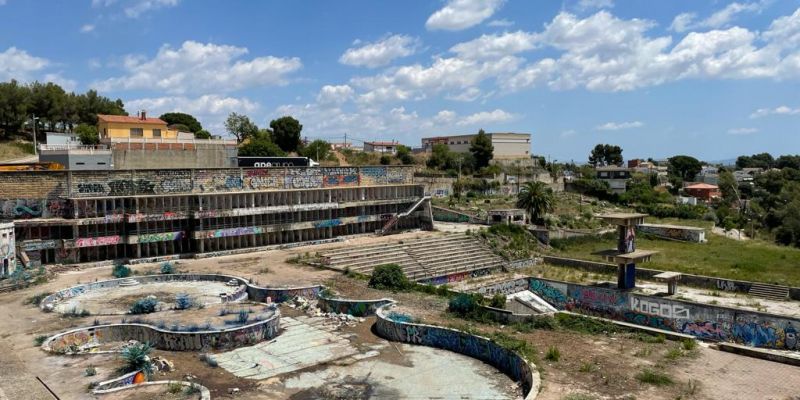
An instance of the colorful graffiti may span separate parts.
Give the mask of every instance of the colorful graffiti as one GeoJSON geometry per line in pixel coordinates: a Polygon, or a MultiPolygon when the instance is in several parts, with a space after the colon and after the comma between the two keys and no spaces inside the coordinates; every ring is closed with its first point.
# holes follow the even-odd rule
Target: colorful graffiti
{"type": "Polygon", "coordinates": [[[256,226],[254,227],[244,227],[224,229],[215,230],[206,232],[206,238],[216,238],[238,236],[248,235],[255,234],[260,234],[264,233],[264,228],[256,226]]]}
{"type": "Polygon", "coordinates": [[[720,323],[709,321],[685,321],[680,327],[680,332],[698,337],[698,338],[706,340],[721,341],[727,340],[728,336],[720,323]]]}
{"type": "Polygon", "coordinates": [[[632,296],[630,299],[630,308],[631,310],[645,314],[661,316],[667,318],[690,318],[690,309],[686,306],[682,304],[669,301],[658,301],[654,299],[641,298],[637,296],[632,296]]]}
{"type": "Polygon", "coordinates": [[[493,271],[488,268],[486,269],[481,269],[470,271],[451,274],[427,279],[421,282],[422,283],[430,285],[439,285],[458,282],[469,279],[488,275],[493,271]]]}
{"type": "Polygon", "coordinates": [[[329,220],[325,220],[316,222],[312,225],[316,228],[327,228],[342,225],[342,221],[339,219],[331,219],[329,220]]]}
{"type": "Polygon", "coordinates": [[[284,170],[264,169],[249,169],[245,171],[244,184],[245,188],[253,190],[278,189],[285,188],[284,170]]]}
{"type": "Polygon", "coordinates": [[[508,295],[524,291],[528,289],[528,279],[517,279],[514,280],[497,283],[491,285],[478,288],[477,292],[482,295],[491,296],[498,293],[508,295]]]}
{"type": "Polygon", "coordinates": [[[155,194],[155,184],[145,179],[124,179],[122,180],[113,180],[108,183],[109,188],[108,195],[111,196],[125,196],[145,194],[155,194]]]}
{"type": "Polygon", "coordinates": [[[357,186],[359,183],[359,179],[358,168],[346,167],[342,167],[338,168],[325,168],[322,170],[323,174],[323,186],[326,187],[351,186],[357,186]]]}
{"type": "Polygon", "coordinates": [[[533,292],[558,309],[562,310],[566,308],[568,300],[566,296],[567,290],[567,285],[565,284],[554,282],[547,282],[536,279],[530,279],[529,284],[529,290],[533,292]]]}
{"type": "Polygon", "coordinates": [[[309,168],[307,169],[288,169],[285,178],[286,188],[300,189],[313,188],[322,188],[323,178],[322,170],[309,168]]]}
{"type": "Polygon", "coordinates": [[[184,236],[184,231],[177,231],[175,232],[168,232],[149,234],[144,234],[138,235],[137,239],[138,243],[148,243],[168,241],[181,240],[184,236]]]}
{"type": "Polygon", "coordinates": [[[75,247],[79,248],[86,247],[90,247],[110,245],[114,245],[118,244],[122,242],[121,236],[115,235],[111,236],[88,238],[81,238],[75,239],[75,247]]]}

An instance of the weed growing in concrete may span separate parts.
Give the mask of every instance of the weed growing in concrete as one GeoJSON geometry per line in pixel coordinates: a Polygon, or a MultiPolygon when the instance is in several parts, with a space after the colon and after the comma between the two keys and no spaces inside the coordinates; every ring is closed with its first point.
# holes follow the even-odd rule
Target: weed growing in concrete
{"type": "Polygon", "coordinates": [[[683,350],[679,347],[675,347],[668,350],[665,356],[666,359],[671,360],[675,360],[683,356],[684,354],[683,350]]]}
{"type": "Polygon", "coordinates": [[[73,308],[63,315],[69,318],[77,318],[90,316],[92,314],[87,310],[78,310],[77,307],[73,307],[73,308]]]}
{"type": "Polygon", "coordinates": [[[163,262],[165,263],[161,264],[160,269],[161,274],[173,274],[176,272],[174,267],[172,263],[168,262],[163,262]]]}
{"type": "Polygon", "coordinates": [[[187,395],[192,395],[200,393],[201,391],[199,386],[193,382],[184,389],[184,394],[187,395]]]}
{"type": "Polygon", "coordinates": [[[561,353],[560,355],[560,350],[555,346],[550,346],[547,351],[544,358],[550,361],[557,362],[560,360],[561,353]]]}
{"type": "Polygon", "coordinates": [[[609,322],[580,315],[559,313],[555,315],[555,318],[558,323],[558,325],[565,329],[590,334],[602,334],[616,333],[622,331],[620,327],[610,322],[609,322]]]}
{"type": "Polygon", "coordinates": [[[182,392],[183,388],[182,384],[178,382],[170,382],[167,387],[167,393],[173,394],[177,394],[182,392]]]}
{"type": "Polygon", "coordinates": [[[89,365],[85,370],[85,376],[95,376],[97,372],[95,367],[93,365],[89,365]]]}
{"type": "Polygon", "coordinates": [[[238,313],[237,317],[237,321],[238,323],[243,324],[247,323],[247,322],[249,318],[249,314],[247,310],[240,310],[238,313]]]}
{"type": "Polygon", "coordinates": [[[643,383],[651,384],[657,386],[662,386],[669,385],[673,384],[673,380],[667,375],[661,372],[648,368],[643,370],[643,371],[636,375],[636,379],[643,383]]]}
{"type": "Polygon", "coordinates": [[[561,399],[564,400],[596,400],[597,398],[593,396],[585,394],[578,393],[574,393],[566,396],[561,399]]]}
{"type": "Polygon", "coordinates": [[[49,336],[43,335],[39,335],[35,337],[34,340],[36,346],[41,346],[48,337],[49,336]]]}
{"type": "Polygon", "coordinates": [[[644,347],[636,352],[635,354],[634,352],[634,356],[639,357],[647,357],[652,353],[652,349],[649,347],[644,347]]]}
{"type": "Polygon", "coordinates": [[[682,346],[684,350],[689,351],[690,351],[694,350],[697,346],[697,341],[693,339],[684,339],[682,342],[682,346]]]}

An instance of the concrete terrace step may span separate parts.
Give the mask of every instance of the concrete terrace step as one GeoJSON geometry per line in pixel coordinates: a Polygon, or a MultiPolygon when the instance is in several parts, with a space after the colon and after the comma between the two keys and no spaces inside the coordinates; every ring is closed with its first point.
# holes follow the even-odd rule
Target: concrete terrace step
{"type": "Polygon", "coordinates": [[[333,256],[360,251],[371,251],[393,247],[411,246],[428,243],[435,243],[443,241],[450,241],[456,239],[467,238],[460,235],[447,235],[442,237],[428,238],[405,240],[401,243],[397,242],[389,242],[367,245],[344,249],[336,249],[323,253],[323,256],[333,256]]]}
{"type": "Polygon", "coordinates": [[[751,287],[749,293],[752,296],[759,297],[772,300],[784,300],[788,299],[789,293],[789,288],[787,287],[766,284],[754,283],[751,287]]]}
{"type": "Polygon", "coordinates": [[[490,262],[502,263],[502,260],[482,254],[475,254],[470,256],[463,256],[459,255],[455,257],[445,258],[440,261],[433,263],[422,263],[421,265],[430,270],[438,269],[444,267],[457,266],[490,262]]]}

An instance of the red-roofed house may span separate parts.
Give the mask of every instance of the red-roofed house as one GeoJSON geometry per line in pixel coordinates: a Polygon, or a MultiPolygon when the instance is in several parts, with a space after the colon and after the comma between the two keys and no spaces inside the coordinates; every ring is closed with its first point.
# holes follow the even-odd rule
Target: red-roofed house
{"type": "Polygon", "coordinates": [[[704,183],[694,183],[696,184],[691,184],[684,187],[684,192],[689,195],[705,201],[709,201],[715,198],[721,197],[721,193],[718,186],[704,183]]]}
{"type": "Polygon", "coordinates": [[[138,116],[106,115],[98,114],[98,134],[101,139],[132,138],[157,139],[173,139],[177,138],[178,132],[175,130],[169,130],[166,122],[158,118],[148,118],[143,110],[138,116]]]}

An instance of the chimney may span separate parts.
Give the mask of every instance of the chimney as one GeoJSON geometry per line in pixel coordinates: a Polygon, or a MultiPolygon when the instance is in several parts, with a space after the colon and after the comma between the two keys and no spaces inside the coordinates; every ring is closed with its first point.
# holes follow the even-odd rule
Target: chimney
{"type": "Polygon", "coordinates": [[[140,115],[141,120],[146,120],[146,110],[141,110],[141,117],[140,115]]]}

